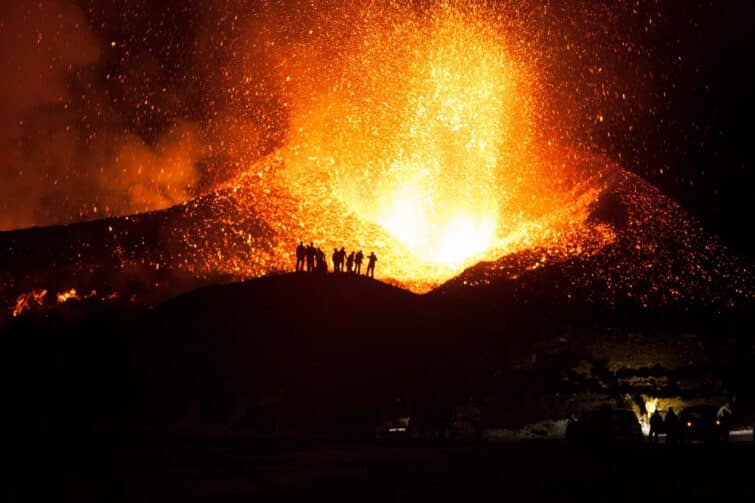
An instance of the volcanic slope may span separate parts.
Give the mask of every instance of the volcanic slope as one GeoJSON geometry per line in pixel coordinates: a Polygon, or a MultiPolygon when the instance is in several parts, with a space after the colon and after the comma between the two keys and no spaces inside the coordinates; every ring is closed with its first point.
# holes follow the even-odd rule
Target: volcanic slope
{"type": "MultiPolygon", "coordinates": [[[[304,229],[297,217],[303,211],[314,212],[308,205],[297,201],[284,191],[270,189],[251,182],[226,187],[168,209],[142,214],[65,225],[0,232],[0,307],[0,324],[22,305],[29,309],[48,308],[56,303],[56,294],[74,289],[80,297],[95,298],[106,302],[153,306],[176,295],[203,285],[239,281],[281,272],[289,267],[293,268],[294,248],[299,235],[322,234],[322,229],[304,229]],[[43,297],[32,297],[42,291],[43,297]]],[[[332,205],[318,210],[320,215],[342,223],[344,236],[358,227],[373,236],[386,235],[372,224],[357,223],[354,216],[341,216],[342,210],[332,205]]],[[[384,246],[391,246],[394,241],[383,239],[384,246]]]]}
{"type": "MultiPolygon", "coordinates": [[[[9,317],[24,295],[35,289],[49,292],[40,301],[43,307],[56,302],[54,294],[76,289],[79,295],[142,305],[154,305],[178,294],[206,284],[239,281],[281,271],[281,257],[290,256],[293,265],[294,236],[305,233],[292,216],[301,213],[303,205],[286,194],[260,190],[253,186],[226,188],[164,211],[83,223],[0,233],[0,299],[5,306],[0,321],[9,317]]],[[[612,241],[564,238],[559,246],[531,249],[477,265],[436,289],[433,295],[459,295],[465,297],[490,297],[494,302],[616,305],[629,304],[643,307],[704,305],[730,309],[750,304],[754,294],[751,263],[731,253],[717,238],[706,233],[680,206],[639,177],[618,170],[608,177],[607,187],[592,206],[586,236],[607,232],[613,235],[612,241]]],[[[343,232],[359,227],[354,216],[343,218],[343,232]]],[[[338,212],[336,207],[321,210],[324,214],[338,212]]],[[[375,236],[386,234],[374,229],[375,236]]]]}
{"type": "MultiPolygon", "coordinates": [[[[0,232],[0,302],[12,309],[18,297],[33,290],[47,291],[43,304],[55,303],[55,293],[76,288],[78,294],[88,296],[94,290],[96,297],[113,302],[127,302],[142,305],[155,305],[169,298],[202,285],[247,279],[248,275],[227,273],[233,270],[233,261],[244,261],[245,271],[253,271],[256,276],[272,272],[264,261],[273,243],[274,229],[257,215],[242,210],[236,202],[241,198],[256,198],[256,194],[240,194],[232,189],[224,189],[167,209],[148,213],[65,225],[0,232]],[[229,268],[215,272],[206,266],[213,261],[225,261],[229,268]],[[232,222],[228,222],[227,215],[234,215],[232,222]]],[[[0,322],[6,316],[5,312],[0,311],[0,322]]]]}
{"type": "Polygon", "coordinates": [[[452,295],[505,299],[523,303],[562,304],[591,304],[605,306],[629,305],[642,308],[666,306],[686,309],[692,306],[706,306],[718,308],[750,308],[755,293],[751,262],[733,253],[715,236],[709,234],[673,200],[639,177],[626,171],[617,171],[593,207],[589,218],[594,225],[609,225],[616,235],[612,243],[591,249],[574,250],[534,248],[490,262],[479,263],[437,289],[433,295],[452,295]]]}

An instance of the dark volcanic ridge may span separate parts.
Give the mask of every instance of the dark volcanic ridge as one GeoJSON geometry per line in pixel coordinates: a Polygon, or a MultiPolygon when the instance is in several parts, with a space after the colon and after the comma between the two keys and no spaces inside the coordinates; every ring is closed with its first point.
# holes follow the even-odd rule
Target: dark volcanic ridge
{"type": "MultiPolygon", "coordinates": [[[[118,304],[152,306],[178,294],[206,284],[246,280],[250,271],[258,271],[260,275],[279,272],[265,267],[264,259],[281,232],[260,216],[248,213],[249,201],[265,200],[264,204],[296,212],[296,204],[287,197],[236,189],[219,191],[175,207],[150,213],[75,224],[0,233],[0,303],[6,307],[0,315],[0,323],[7,321],[21,296],[36,289],[48,291],[41,304],[54,306],[56,293],[76,289],[78,295],[118,304]],[[234,273],[234,266],[215,273],[211,265],[219,261],[246,266],[234,273]]],[[[677,204],[640,178],[625,172],[616,172],[592,210],[589,224],[609,226],[617,238],[612,243],[593,250],[576,243],[572,249],[532,249],[474,266],[436,289],[433,295],[450,295],[481,299],[488,298],[497,303],[536,304],[562,304],[612,306],[627,304],[645,308],[711,306],[721,309],[749,307],[754,291],[751,263],[728,250],[718,238],[709,234],[677,204]]]]}
{"type": "Polygon", "coordinates": [[[616,235],[615,241],[593,252],[564,256],[560,250],[532,249],[473,266],[437,289],[438,294],[479,296],[511,298],[524,303],[591,304],[612,306],[626,304],[647,308],[663,306],[677,306],[683,309],[694,306],[713,306],[723,309],[750,306],[755,292],[751,262],[729,250],[718,237],[708,233],[676,203],[636,175],[624,172],[616,175],[594,206],[590,218],[592,222],[610,224],[616,235]]]}
{"type": "Polygon", "coordinates": [[[116,322],[112,317],[73,322],[52,316],[34,321],[26,316],[4,330],[0,343],[7,362],[0,369],[0,390],[14,409],[2,419],[14,425],[6,430],[115,427],[161,427],[192,432],[212,428],[262,435],[357,435],[370,439],[383,405],[398,395],[410,400],[415,412],[440,422],[456,407],[473,401],[481,406],[489,427],[517,427],[548,419],[562,419],[606,403],[641,404],[644,396],[684,403],[719,400],[736,391],[742,399],[752,396],[752,336],[740,327],[751,326],[752,320],[686,320],[690,327],[675,323],[669,328],[657,328],[665,313],[622,319],[588,310],[548,308],[492,310],[444,296],[418,295],[364,277],[291,273],[234,284],[203,287],[116,322]]]}

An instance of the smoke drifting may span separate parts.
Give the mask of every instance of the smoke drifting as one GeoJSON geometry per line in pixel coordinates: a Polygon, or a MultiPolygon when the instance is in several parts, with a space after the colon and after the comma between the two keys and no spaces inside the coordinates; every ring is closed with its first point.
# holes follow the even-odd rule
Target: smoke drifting
{"type": "Polygon", "coordinates": [[[97,86],[103,67],[103,51],[112,44],[97,39],[84,12],[71,2],[53,0],[6,3],[0,9],[0,61],[7,72],[0,82],[0,145],[3,161],[0,171],[0,230],[37,225],[62,223],[106,215],[123,214],[162,208],[185,200],[193,195],[199,178],[197,163],[203,151],[200,131],[196,123],[177,119],[152,139],[131,131],[127,120],[107,85],[97,86]]]}

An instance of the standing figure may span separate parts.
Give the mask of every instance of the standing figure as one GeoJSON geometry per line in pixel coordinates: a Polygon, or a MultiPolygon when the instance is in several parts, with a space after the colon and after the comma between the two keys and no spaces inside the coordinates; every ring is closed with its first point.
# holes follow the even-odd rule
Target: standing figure
{"type": "Polygon", "coordinates": [[[304,271],[305,263],[306,251],[306,247],[304,246],[301,240],[296,249],[296,272],[304,271]]]}
{"type": "Polygon", "coordinates": [[[729,403],[727,401],[717,412],[717,423],[720,429],[720,441],[728,442],[730,438],[731,421],[732,415],[732,411],[729,403]]]}
{"type": "Polygon", "coordinates": [[[314,272],[315,268],[315,263],[316,251],[314,247],[312,242],[306,247],[306,256],[307,272],[314,272]]]}
{"type": "Polygon", "coordinates": [[[340,253],[338,249],[334,249],[332,256],[333,267],[334,267],[333,271],[336,272],[340,272],[340,265],[339,261],[340,257],[340,253]]]}
{"type": "Polygon", "coordinates": [[[377,256],[373,253],[375,252],[371,252],[371,253],[368,257],[368,263],[366,271],[366,275],[371,278],[374,278],[374,275],[375,265],[377,261],[377,256]]]}
{"type": "Polygon", "coordinates": [[[328,270],[325,253],[319,248],[316,248],[316,271],[326,273],[328,272],[328,270]]]}
{"type": "Polygon", "coordinates": [[[357,275],[361,274],[361,267],[363,260],[364,256],[361,250],[360,250],[356,253],[355,258],[355,271],[357,275]]]}
{"type": "Polygon", "coordinates": [[[679,418],[675,413],[673,407],[669,407],[669,408],[664,421],[664,428],[667,434],[666,443],[674,445],[681,442],[681,427],[679,418]]]}
{"type": "Polygon", "coordinates": [[[649,441],[652,445],[658,443],[659,435],[662,429],[664,424],[663,419],[658,409],[656,409],[650,418],[649,423],[650,428],[649,433],[649,441]]]}
{"type": "Polygon", "coordinates": [[[354,252],[351,252],[348,256],[347,260],[346,261],[347,266],[347,270],[349,273],[353,272],[354,262],[354,252]]]}

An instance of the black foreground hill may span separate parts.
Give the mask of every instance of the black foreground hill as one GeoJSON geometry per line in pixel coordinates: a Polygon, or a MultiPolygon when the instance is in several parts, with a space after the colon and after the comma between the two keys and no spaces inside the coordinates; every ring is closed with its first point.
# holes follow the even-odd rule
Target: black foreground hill
{"type": "MultiPolygon", "coordinates": [[[[399,395],[410,400],[415,411],[440,422],[454,406],[470,400],[488,404],[486,415],[493,421],[518,425],[561,414],[536,397],[589,392],[613,396],[639,393],[607,375],[576,376],[572,370],[591,358],[580,341],[594,341],[614,332],[670,330],[674,333],[692,331],[701,337],[690,344],[705,344],[715,355],[718,342],[732,340],[752,352],[752,339],[740,329],[752,324],[746,313],[734,314],[617,311],[601,312],[593,306],[525,305],[438,293],[420,296],[364,277],[302,273],[272,276],[237,284],[204,287],[129,318],[117,312],[79,318],[48,316],[21,320],[6,329],[0,342],[0,391],[8,407],[1,421],[15,425],[7,430],[85,432],[98,428],[159,428],[197,430],[212,427],[261,435],[288,433],[306,435],[369,435],[385,401],[399,395]],[[556,344],[561,350],[542,350],[556,344]],[[559,347],[567,339],[577,341],[559,347]]],[[[728,368],[713,358],[699,365],[703,376],[717,371],[727,383],[751,382],[747,358],[728,368]]],[[[647,376],[649,371],[641,368],[638,375],[647,376]]]]}

